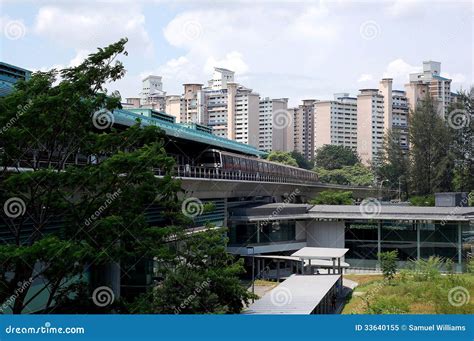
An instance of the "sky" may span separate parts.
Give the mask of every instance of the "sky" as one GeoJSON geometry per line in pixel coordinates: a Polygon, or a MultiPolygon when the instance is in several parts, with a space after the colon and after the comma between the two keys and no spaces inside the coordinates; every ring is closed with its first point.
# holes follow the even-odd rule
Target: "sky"
{"type": "Polygon", "coordinates": [[[127,71],[125,78],[107,86],[109,91],[119,90],[123,98],[137,96],[141,89],[141,79],[150,74],[163,76],[163,88],[169,95],[182,93],[182,83],[205,83],[211,78],[213,67],[224,67],[236,72],[235,81],[254,90],[263,97],[279,98],[288,97],[290,105],[295,106],[303,99],[331,100],[334,93],[346,92],[355,95],[361,88],[376,88],[381,78],[392,77],[395,89],[403,89],[409,73],[420,71],[423,60],[441,61],[442,76],[453,79],[452,90],[467,89],[473,84],[474,56],[473,30],[474,10],[472,1],[427,1],[421,0],[357,1],[223,0],[179,0],[175,1],[147,0],[62,0],[46,1],[0,0],[0,60],[34,71],[77,65],[90,53],[123,37],[128,37],[127,56],[121,57],[127,71]]]}

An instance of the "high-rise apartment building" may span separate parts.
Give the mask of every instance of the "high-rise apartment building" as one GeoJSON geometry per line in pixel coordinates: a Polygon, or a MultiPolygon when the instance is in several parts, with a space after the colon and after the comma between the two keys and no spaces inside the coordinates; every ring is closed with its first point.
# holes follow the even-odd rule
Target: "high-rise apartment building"
{"type": "Polygon", "coordinates": [[[376,160],[378,152],[382,147],[385,129],[384,129],[386,120],[384,118],[384,96],[380,93],[378,89],[361,89],[359,94],[357,97],[357,151],[363,163],[369,165],[376,160]]]}
{"type": "Polygon", "coordinates": [[[334,100],[330,101],[319,101],[315,103],[315,112],[316,110],[314,129],[315,150],[327,144],[338,145],[349,147],[355,151],[357,150],[357,98],[350,97],[348,93],[340,93],[334,95],[334,100]]]}
{"type": "Polygon", "coordinates": [[[207,87],[194,83],[184,84],[184,93],[180,96],[168,96],[166,104],[166,112],[176,117],[178,122],[185,123],[195,123],[205,125],[212,128],[213,134],[231,139],[258,147],[259,133],[259,95],[252,90],[234,82],[234,72],[223,68],[215,68],[212,78],[208,83],[207,87]]]}
{"type": "Polygon", "coordinates": [[[448,108],[452,101],[451,86],[451,79],[441,77],[441,63],[434,61],[423,61],[423,71],[420,73],[414,73],[409,75],[409,83],[405,85],[406,96],[407,96],[411,110],[414,111],[418,103],[421,100],[428,94],[437,102],[440,115],[444,117],[447,113],[448,108]]]}
{"type": "Polygon", "coordinates": [[[159,111],[164,111],[166,102],[166,93],[167,92],[163,91],[162,76],[157,76],[151,75],[142,80],[142,90],[140,94],[140,103],[142,107],[147,107],[155,109],[159,111]]]}
{"type": "Polygon", "coordinates": [[[290,152],[294,150],[294,136],[293,113],[288,110],[288,98],[276,99],[271,99],[267,97],[260,100],[259,107],[259,149],[269,152],[272,151],[283,151],[290,152]]]}
{"type": "Polygon", "coordinates": [[[376,161],[379,152],[382,147],[385,134],[390,130],[396,130],[400,135],[400,144],[403,149],[408,149],[409,100],[404,91],[394,90],[392,85],[393,81],[391,78],[385,78],[380,81],[379,89],[361,89],[357,99],[357,151],[363,163],[369,165],[376,161]]]}
{"type": "Polygon", "coordinates": [[[302,154],[307,160],[313,160],[315,151],[314,136],[315,108],[315,104],[318,100],[308,99],[303,101],[303,103],[296,108],[289,110],[293,113],[294,137],[294,150],[302,154]]]}
{"type": "Polygon", "coordinates": [[[406,95],[405,91],[397,90],[392,90],[392,130],[396,130],[399,134],[400,138],[399,142],[402,149],[407,150],[409,146],[408,138],[409,112],[409,106],[408,99],[406,95]]]}

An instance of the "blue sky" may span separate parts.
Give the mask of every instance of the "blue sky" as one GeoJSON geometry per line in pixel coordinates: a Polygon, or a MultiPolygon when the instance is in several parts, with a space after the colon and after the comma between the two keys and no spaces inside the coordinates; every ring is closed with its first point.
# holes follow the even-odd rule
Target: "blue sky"
{"type": "Polygon", "coordinates": [[[336,92],[348,92],[355,96],[360,88],[377,87],[381,77],[393,77],[396,87],[402,89],[409,73],[418,71],[423,60],[434,60],[442,62],[442,74],[453,79],[453,89],[468,88],[473,82],[473,5],[471,1],[432,1],[410,0],[376,1],[272,1],[268,0],[212,1],[142,1],[120,0],[44,1],[0,0],[1,60],[33,70],[43,70],[77,64],[98,46],[104,46],[125,36],[129,38],[128,48],[129,56],[122,58],[128,72],[124,79],[109,86],[109,90],[119,90],[123,97],[136,96],[140,90],[141,79],[150,73],[164,76],[164,90],[171,94],[181,94],[183,82],[205,82],[210,78],[213,66],[225,67],[236,71],[236,80],[266,97],[289,97],[293,106],[303,98],[328,99],[336,92]]]}

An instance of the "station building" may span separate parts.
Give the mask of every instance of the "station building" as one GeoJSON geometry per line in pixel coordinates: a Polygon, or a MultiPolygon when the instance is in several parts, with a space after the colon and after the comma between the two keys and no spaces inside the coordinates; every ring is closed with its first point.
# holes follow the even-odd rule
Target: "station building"
{"type": "Polygon", "coordinates": [[[424,259],[435,256],[453,260],[457,271],[463,271],[474,250],[474,207],[419,207],[396,205],[381,205],[371,212],[364,212],[364,205],[306,205],[302,204],[270,203],[271,204],[249,205],[229,209],[229,253],[246,256],[248,246],[252,246],[255,254],[276,254],[287,255],[304,247],[349,248],[344,260],[351,268],[374,269],[378,268],[378,253],[388,251],[397,250],[401,267],[411,260],[424,259]]]}

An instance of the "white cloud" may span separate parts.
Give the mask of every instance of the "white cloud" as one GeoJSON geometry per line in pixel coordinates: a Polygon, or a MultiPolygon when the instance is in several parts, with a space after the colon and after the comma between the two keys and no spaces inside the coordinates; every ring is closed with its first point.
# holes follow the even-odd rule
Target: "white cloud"
{"type": "Polygon", "coordinates": [[[76,51],[85,50],[93,50],[100,46],[105,46],[121,38],[125,37],[129,38],[128,48],[139,51],[141,53],[151,53],[153,47],[149,36],[144,26],[145,22],[145,17],[140,10],[132,5],[121,6],[120,4],[112,6],[103,6],[94,4],[94,6],[64,6],[60,7],[50,6],[41,7],[35,19],[34,32],[38,35],[45,37],[64,47],[74,47],[76,51]]]}
{"type": "MultiPolygon", "coordinates": [[[[275,87],[287,88],[291,77],[296,78],[318,73],[319,67],[331,52],[340,34],[339,18],[331,15],[325,7],[305,4],[293,5],[284,4],[277,6],[267,6],[259,5],[234,7],[230,10],[223,7],[184,11],[175,16],[163,29],[164,38],[170,45],[186,50],[183,55],[189,63],[180,67],[190,75],[188,81],[198,81],[202,83],[210,78],[213,67],[221,66],[236,71],[236,82],[245,82],[245,86],[261,90],[260,84],[265,74],[267,84],[272,81],[267,75],[271,73],[280,84],[271,84],[275,87]]],[[[163,86],[172,91],[181,91],[181,86],[176,79],[171,79],[163,86]]],[[[315,85],[310,82],[304,82],[305,92],[314,91],[315,85]]],[[[168,70],[172,59],[156,69],[168,70]]],[[[279,94],[267,94],[275,97],[279,94]]]]}
{"type": "MultiPolygon", "coordinates": [[[[389,15],[396,17],[416,16],[418,14],[422,11],[424,6],[428,3],[426,0],[395,0],[387,6],[386,10],[389,15]]],[[[429,4],[433,6],[433,1],[429,4]]]]}
{"type": "Polygon", "coordinates": [[[452,79],[452,83],[462,83],[466,82],[466,78],[467,79],[465,75],[460,73],[455,73],[453,74],[441,72],[441,76],[450,79],[452,79]]]}
{"type": "Polygon", "coordinates": [[[220,67],[229,69],[236,72],[237,75],[241,74],[245,74],[248,70],[248,65],[244,62],[242,54],[236,51],[233,51],[227,54],[226,54],[224,58],[220,60],[217,60],[213,57],[209,57],[206,62],[204,69],[205,72],[209,74],[213,71],[214,67],[220,67]]]}
{"type": "Polygon", "coordinates": [[[384,78],[393,78],[395,83],[406,83],[409,79],[409,74],[423,71],[422,70],[422,66],[417,66],[411,65],[403,60],[404,59],[399,58],[389,63],[383,75],[384,78]]]}
{"type": "Polygon", "coordinates": [[[368,74],[364,73],[365,74],[361,74],[359,78],[358,77],[357,82],[364,82],[371,81],[373,80],[373,76],[372,74],[368,74]]]}

